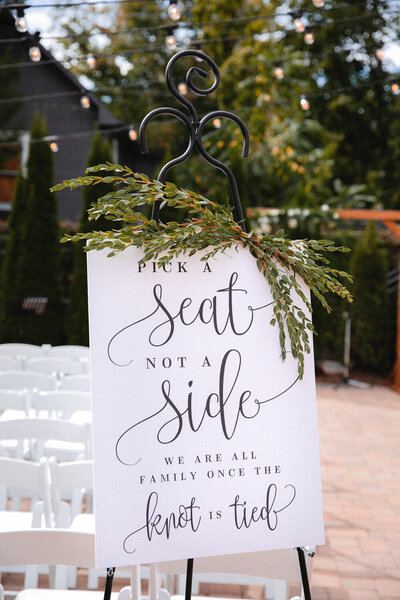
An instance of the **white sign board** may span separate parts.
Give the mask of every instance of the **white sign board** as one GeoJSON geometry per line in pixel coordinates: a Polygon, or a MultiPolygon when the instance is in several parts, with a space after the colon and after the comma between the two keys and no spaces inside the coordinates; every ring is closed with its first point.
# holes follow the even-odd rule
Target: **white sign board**
{"type": "Polygon", "coordinates": [[[277,327],[269,324],[273,314],[273,301],[266,281],[248,250],[232,250],[204,263],[198,254],[176,260],[162,268],[151,262],[142,264],[140,251],[133,247],[111,258],[103,251],[88,252],[90,330],[95,478],[96,559],[98,567],[117,566],[175,559],[322,544],[324,540],[313,357],[307,354],[304,379],[298,380],[297,361],[290,355],[282,361],[277,327]]]}

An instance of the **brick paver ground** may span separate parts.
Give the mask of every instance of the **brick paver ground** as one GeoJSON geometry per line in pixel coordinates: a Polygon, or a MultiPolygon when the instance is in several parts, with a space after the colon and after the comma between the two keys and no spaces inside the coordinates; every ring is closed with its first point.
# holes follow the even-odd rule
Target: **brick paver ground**
{"type": "MultiPolygon", "coordinates": [[[[400,395],[383,386],[376,386],[366,389],[342,385],[336,386],[319,384],[317,388],[320,444],[326,539],[326,545],[318,548],[314,563],[312,590],[312,600],[387,600],[400,599],[400,395]]],[[[199,593],[206,595],[256,599],[260,600],[264,597],[262,589],[256,586],[229,585],[221,587],[203,584],[199,593]]],[[[5,575],[4,583],[8,589],[20,589],[24,585],[20,575],[5,575]]],[[[81,571],[77,587],[86,587],[86,575],[81,571]]],[[[128,581],[116,580],[115,590],[125,585],[128,581]]],[[[41,585],[48,586],[47,577],[41,577],[41,585]]],[[[294,595],[299,590],[292,588],[289,595],[294,595]]],[[[105,580],[100,580],[100,590],[105,580]]]]}
{"type": "Polygon", "coordinates": [[[362,389],[343,385],[338,387],[319,385],[317,389],[326,540],[326,545],[319,548],[315,559],[312,590],[314,600],[371,600],[400,599],[400,395],[383,386],[362,389]]]}

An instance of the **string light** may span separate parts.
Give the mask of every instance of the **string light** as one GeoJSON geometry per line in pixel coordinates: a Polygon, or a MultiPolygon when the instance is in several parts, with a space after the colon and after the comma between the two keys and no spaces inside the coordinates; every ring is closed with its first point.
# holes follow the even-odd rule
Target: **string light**
{"type": "Polygon", "coordinates": [[[176,41],[174,35],[172,31],[169,31],[165,39],[166,44],[167,48],[171,49],[175,49],[176,47],[176,41]]]}
{"type": "Polygon", "coordinates": [[[274,74],[278,80],[279,80],[283,79],[284,75],[284,71],[282,67],[281,63],[278,62],[274,64],[274,74]]]}
{"type": "Polygon", "coordinates": [[[96,67],[97,61],[95,56],[91,54],[87,56],[86,62],[90,69],[94,69],[96,67]]]}
{"type": "Polygon", "coordinates": [[[186,95],[187,93],[187,84],[184,82],[180,82],[178,85],[178,90],[181,95],[186,95]]]}
{"type": "Polygon", "coordinates": [[[221,126],[221,119],[217,118],[216,117],[213,121],[213,126],[216,128],[220,128],[221,126]]]}
{"type": "Polygon", "coordinates": [[[304,96],[301,96],[300,101],[300,105],[302,109],[302,110],[306,111],[309,110],[310,106],[309,100],[304,96]]]}
{"type": "Polygon", "coordinates": [[[317,8],[322,8],[325,4],[325,0],[313,0],[313,5],[317,8]]]}
{"type": "Polygon", "coordinates": [[[18,8],[17,11],[17,15],[15,21],[15,26],[17,31],[21,33],[26,33],[27,31],[27,23],[24,14],[24,9],[22,8],[18,8]]]}
{"type": "Polygon", "coordinates": [[[314,35],[310,28],[308,26],[305,31],[304,38],[305,43],[308,45],[312,45],[314,42],[314,35]]]}
{"type": "Polygon", "coordinates": [[[85,95],[84,95],[80,97],[80,103],[83,109],[89,109],[91,105],[90,99],[89,96],[85,95]]]}
{"type": "Polygon", "coordinates": [[[174,21],[178,21],[179,20],[181,16],[181,12],[178,5],[177,0],[170,0],[170,2],[167,10],[169,18],[174,21]]]}
{"type": "Polygon", "coordinates": [[[293,13],[294,20],[294,24],[295,28],[298,33],[303,33],[305,30],[305,26],[302,20],[302,16],[303,16],[301,11],[297,11],[299,12],[293,13]]]}
{"type": "Polygon", "coordinates": [[[31,46],[29,49],[29,57],[32,62],[39,62],[41,59],[41,51],[39,47],[37,46],[31,46]]]}
{"type": "Polygon", "coordinates": [[[383,60],[384,55],[384,51],[383,48],[378,48],[376,51],[376,55],[379,60],[383,60]]]}
{"type": "Polygon", "coordinates": [[[392,90],[393,94],[398,95],[400,94],[400,88],[399,84],[395,83],[394,82],[391,86],[391,92],[392,90]]]}
{"type": "Polygon", "coordinates": [[[137,132],[134,126],[132,124],[129,128],[128,135],[130,140],[132,141],[136,141],[137,139],[137,132]]]}
{"type": "Polygon", "coordinates": [[[54,141],[50,143],[50,150],[54,153],[58,152],[59,148],[58,144],[54,141]]]}

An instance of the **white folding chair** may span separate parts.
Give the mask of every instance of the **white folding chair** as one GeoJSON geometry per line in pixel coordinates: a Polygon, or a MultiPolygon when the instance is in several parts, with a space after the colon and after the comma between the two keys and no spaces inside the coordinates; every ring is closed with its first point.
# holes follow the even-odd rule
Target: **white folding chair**
{"type": "MultiPolygon", "coordinates": [[[[94,566],[94,534],[88,533],[80,533],[63,529],[31,529],[23,531],[0,532],[0,563],[5,566],[37,564],[64,565],[56,568],[53,589],[25,589],[16,596],[17,600],[101,600],[102,592],[78,591],[66,590],[67,584],[67,566],[85,567],[86,568],[94,566]]],[[[140,600],[140,568],[131,568],[131,587],[127,586],[118,593],[111,594],[112,600],[140,600]]]]}
{"type": "Polygon", "coordinates": [[[50,527],[53,521],[51,501],[51,495],[48,463],[45,458],[38,462],[34,462],[0,456],[0,530],[21,528],[23,529],[32,526],[40,527],[43,515],[45,526],[50,527]],[[21,499],[29,500],[31,511],[20,510],[21,499]],[[6,510],[10,503],[11,510],[6,510]]]}
{"type": "Polygon", "coordinates": [[[33,407],[37,416],[42,416],[44,412],[49,417],[53,416],[58,418],[69,419],[75,413],[80,412],[88,413],[85,420],[90,422],[91,418],[91,396],[89,392],[74,391],[68,390],[62,390],[58,389],[53,391],[36,391],[33,395],[33,407]]]}
{"type": "MultiPolygon", "coordinates": [[[[51,503],[51,498],[49,472],[47,460],[43,458],[39,463],[9,458],[0,458],[0,531],[23,530],[33,527],[51,527],[54,522],[51,503]]],[[[33,566],[25,567],[12,567],[12,572],[25,573],[25,586],[36,587],[38,578],[38,568],[33,566]]],[[[3,570],[0,561],[0,572],[3,570]]]]}
{"type": "Polygon", "coordinates": [[[86,512],[92,512],[93,472],[93,460],[87,460],[58,463],[53,456],[49,461],[52,505],[55,516],[56,527],[69,527],[76,516],[84,512],[83,507],[83,500],[85,494],[86,496],[86,512]],[[69,501],[66,510],[63,505],[65,505],[65,500],[69,501]]]}
{"type": "Polygon", "coordinates": [[[21,390],[25,389],[30,390],[36,389],[43,390],[52,390],[56,388],[56,378],[50,374],[24,371],[9,371],[0,373],[0,389],[6,389],[21,390]]]}
{"type": "Polygon", "coordinates": [[[28,418],[0,421],[0,440],[14,440],[18,442],[16,453],[16,458],[27,458],[38,461],[43,456],[55,456],[63,460],[75,460],[79,458],[87,459],[91,458],[91,428],[89,423],[80,424],[58,419],[28,418]]]}
{"type": "Polygon", "coordinates": [[[91,386],[90,377],[87,373],[82,375],[75,375],[65,376],[58,381],[57,385],[57,389],[64,390],[78,391],[91,392],[91,386]]]}
{"type": "MultiPolygon", "coordinates": [[[[203,582],[212,583],[238,583],[242,585],[261,585],[265,587],[265,599],[287,600],[287,583],[301,583],[302,579],[298,556],[296,549],[278,550],[209,557],[195,558],[194,563],[192,593],[199,593],[199,583],[203,582]]],[[[169,574],[185,574],[187,566],[187,561],[180,561],[160,562],[155,567],[158,573],[169,574]]],[[[311,559],[315,552],[314,547],[304,554],[309,581],[311,580],[312,564],[311,559]]],[[[183,595],[184,589],[183,577],[178,577],[178,593],[183,595]]],[[[153,573],[152,578],[158,587],[159,575],[153,573]]],[[[172,596],[172,600],[182,600],[182,595],[172,596]]]]}
{"type": "Polygon", "coordinates": [[[82,362],[76,359],[66,357],[50,356],[37,356],[37,357],[26,358],[25,365],[26,369],[33,372],[46,373],[50,374],[55,373],[59,377],[66,375],[76,375],[83,374],[85,368],[82,362]]]}
{"type": "Polygon", "coordinates": [[[4,343],[0,345],[0,355],[4,355],[14,357],[23,356],[21,357],[36,356],[42,355],[46,351],[44,346],[40,346],[32,344],[18,343],[4,343]]]}
{"type": "Polygon", "coordinates": [[[49,356],[55,356],[72,358],[77,359],[88,359],[90,352],[89,347],[77,345],[60,345],[58,346],[51,346],[48,352],[49,356]]]}
{"type": "Polygon", "coordinates": [[[0,419],[10,418],[10,415],[14,413],[18,416],[29,416],[30,402],[27,390],[0,389],[0,419]]]}
{"type": "Polygon", "coordinates": [[[19,370],[23,368],[23,362],[20,358],[4,355],[0,355],[0,371],[14,371],[19,370]]]}

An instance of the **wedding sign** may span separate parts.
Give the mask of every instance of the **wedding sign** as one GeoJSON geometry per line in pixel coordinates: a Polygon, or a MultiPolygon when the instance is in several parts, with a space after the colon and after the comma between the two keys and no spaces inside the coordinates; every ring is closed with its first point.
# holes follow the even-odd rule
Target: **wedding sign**
{"type": "Polygon", "coordinates": [[[282,361],[278,327],[270,325],[274,303],[267,283],[247,249],[233,249],[202,262],[200,254],[176,259],[160,268],[155,262],[142,263],[140,250],[132,247],[110,258],[105,250],[88,252],[89,299],[95,482],[96,558],[97,567],[117,566],[184,558],[324,544],[313,355],[305,355],[305,376],[299,381],[296,360],[289,352],[282,361]]]}

